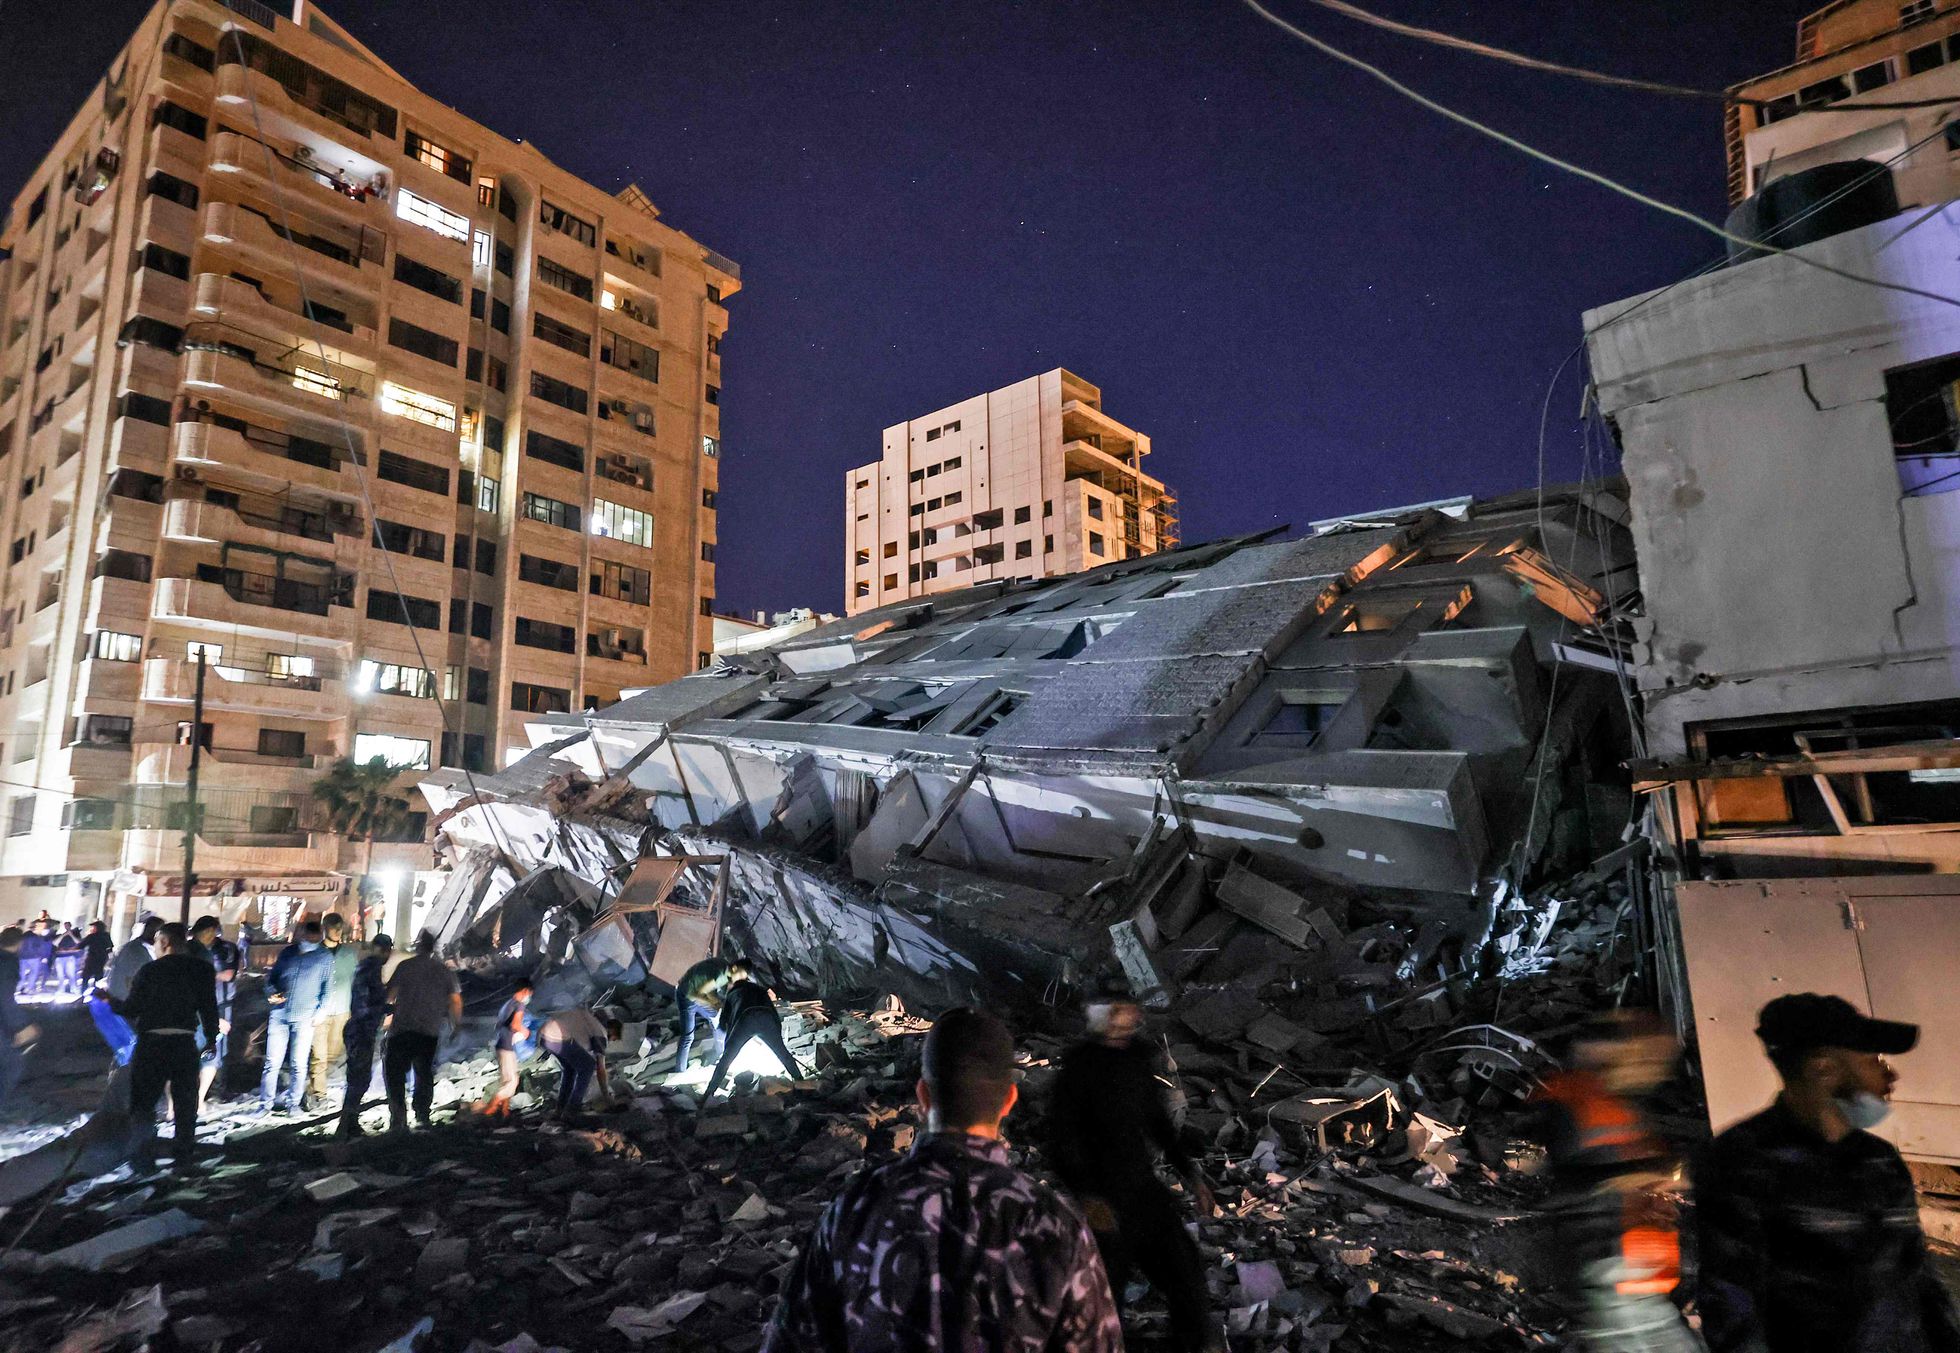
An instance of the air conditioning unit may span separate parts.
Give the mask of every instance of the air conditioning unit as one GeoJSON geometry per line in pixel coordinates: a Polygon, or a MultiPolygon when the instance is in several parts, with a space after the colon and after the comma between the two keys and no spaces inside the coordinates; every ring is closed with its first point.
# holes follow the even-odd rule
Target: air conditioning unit
{"type": "Polygon", "coordinates": [[[654,419],[651,411],[640,411],[633,415],[633,425],[639,431],[651,433],[654,427],[654,419]]]}
{"type": "Polygon", "coordinates": [[[616,398],[607,401],[607,406],[614,411],[623,414],[630,413],[630,407],[628,401],[616,398]]]}
{"type": "Polygon", "coordinates": [[[295,145],[292,157],[296,162],[303,164],[310,164],[313,159],[314,153],[310,146],[302,143],[295,145]]]}

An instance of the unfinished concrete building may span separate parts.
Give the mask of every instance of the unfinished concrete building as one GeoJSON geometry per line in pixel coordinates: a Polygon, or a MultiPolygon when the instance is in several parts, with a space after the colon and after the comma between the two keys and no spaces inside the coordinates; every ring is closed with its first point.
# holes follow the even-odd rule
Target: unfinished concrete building
{"type": "Polygon", "coordinates": [[[728,858],[716,899],[732,942],[806,989],[892,991],[938,1003],[977,994],[1034,1000],[1118,964],[1145,996],[1241,972],[1278,954],[1324,959],[1328,994],[1364,1003],[1369,986],[1475,958],[1541,860],[1588,861],[1620,844],[1631,812],[1627,793],[1603,789],[1628,751],[1624,708],[1601,662],[1598,623],[1625,558],[1624,504],[1606,494],[1459,503],[1321,524],[1306,538],[1251,537],[1181,549],[1058,579],[990,584],[871,611],[578,716],[536,720],[532,755],[471,787],[446,773],[425,781],[456,869],[416,922],[459,937],[540,866],[566,868],[611,894],[642,854],[728,858]]]}

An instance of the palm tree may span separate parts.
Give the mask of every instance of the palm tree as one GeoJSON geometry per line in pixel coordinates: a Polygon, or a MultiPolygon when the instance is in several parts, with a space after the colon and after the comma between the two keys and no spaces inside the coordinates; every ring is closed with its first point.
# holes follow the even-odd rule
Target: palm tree
{"type": "Polygon", "coordinates": [[[322,805],[330,829],[346,838],[365,841],[363,865],[356,892],[357,903],[364,910],[369,892],[373,845],[377,836],[390,836],[400,831],[408,822],[411,809],[408,801],[392,792],[393,782],[401,770],[379,755],[361,763],[349,757],[336,760],[312,787],[312,797],[322,805]]]}

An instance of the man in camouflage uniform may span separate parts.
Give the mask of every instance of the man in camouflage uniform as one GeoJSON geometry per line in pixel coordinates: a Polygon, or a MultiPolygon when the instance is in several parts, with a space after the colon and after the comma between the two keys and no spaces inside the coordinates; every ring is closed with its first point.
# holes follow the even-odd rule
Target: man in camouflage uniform
{"type": "Polygon", "coordinates": [[[1011,1035],[995,1017],[969,1008],[943,1015],[927,1038],[917,1095],[930,1132],[900,1161],[860,1174],[819,1220],[787,1282],[762,1353],[980,1353],[1122,1353],[1122,1330],[1093,1238],[1082,1216],[1058,1194],[1010,1165],[999,1124],[1016,1102],[1011,1035]]]}

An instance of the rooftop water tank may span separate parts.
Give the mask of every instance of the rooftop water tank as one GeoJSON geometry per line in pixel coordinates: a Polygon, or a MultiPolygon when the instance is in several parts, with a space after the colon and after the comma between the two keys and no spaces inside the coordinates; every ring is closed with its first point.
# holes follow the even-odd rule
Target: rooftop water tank
{"type": "MultiPolygon", "coordinates": [[[[1897,215],[1899,207],[1891,171],[1878,162],[1863,159],[1826,163],[1777,178],[1735,208],[1726,220],[1728,233],[1783,249],[1799,247],[1897,215]]],[[[1767,255],[1768,251],[1730,241],[1727,261],[1732,264],[1767,255]]]]}

